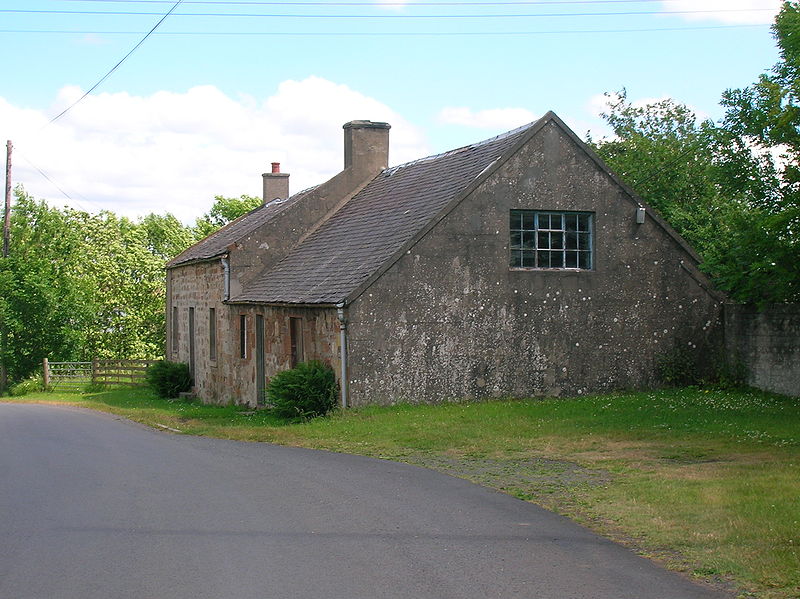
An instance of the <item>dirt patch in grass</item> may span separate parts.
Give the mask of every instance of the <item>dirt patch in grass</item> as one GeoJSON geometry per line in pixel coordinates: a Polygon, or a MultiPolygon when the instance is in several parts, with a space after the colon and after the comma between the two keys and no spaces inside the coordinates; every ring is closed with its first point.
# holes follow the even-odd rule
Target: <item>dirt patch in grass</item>
{"type": "Polygon", "coordinates": [[[510,494],[520,499],[533,502],[563,512],[566,506],[577,506],[583,491],[591,487],[605,486],[611,482],[613,475],[606,470],[588,468],[571,461],[550,459],[538,457],[508,457],[434,454],[412,451],[401,456],[385,456],[399,461],[428,468],[510,494]]]}

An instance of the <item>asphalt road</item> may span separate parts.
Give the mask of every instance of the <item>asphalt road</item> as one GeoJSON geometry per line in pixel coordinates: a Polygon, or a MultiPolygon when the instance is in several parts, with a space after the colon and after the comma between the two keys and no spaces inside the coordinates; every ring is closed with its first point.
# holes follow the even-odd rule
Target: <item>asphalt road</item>
{"type": "Polygon", "coordinates": [[[560,517],[519,500],[433,471],[385,461],[310,450],[173,435],[156,431],[111,416],[73,409],[32,405],[0,404],[0,599],[205,599],[276,598],[381,599],[385,598],[706,599],[726,597],[662,569],[560,517]]]}

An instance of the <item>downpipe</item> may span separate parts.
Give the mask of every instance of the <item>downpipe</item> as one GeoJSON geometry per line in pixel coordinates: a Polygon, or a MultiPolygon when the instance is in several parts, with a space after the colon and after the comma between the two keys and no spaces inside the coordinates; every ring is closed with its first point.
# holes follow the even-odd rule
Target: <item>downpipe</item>
{"type": "Polygon", "coordinates": [[[345,410],[348,406],[348,391],[347,368],[347,320],[344,302],[336,305],[340,329],[340,363],[341,367],[340,378],[341,406],[345,410]]]}
{"type": "Polygon", "coordinates": [[[224,290],[223,301],[228,301],[230,298],[230,267],[229,258],[226,256],[221,259],[221,263],[223,268],[223,272],[224,290]]]}

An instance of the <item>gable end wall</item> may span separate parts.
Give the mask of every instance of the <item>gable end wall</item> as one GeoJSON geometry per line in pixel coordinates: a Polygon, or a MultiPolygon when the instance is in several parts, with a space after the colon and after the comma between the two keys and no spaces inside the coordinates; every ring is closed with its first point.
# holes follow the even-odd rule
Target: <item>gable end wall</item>
{"type": "Polygon", "coordinates": [[[356,404],[546,395],[572,395],[615,389],[648,387],[655,384],[658,359],[673,350],[699,354],[719,347],[721,305],[683,267],[695,268],[691,256],[650,217],[641,226],[635,223],[636,203],[559,128],[550,123],[468,196],[350,306],[349,348],[351,403],[356,404]],[[509,211],[513,209],[588,211],[595,213],[595,271],[534,271],[509,268],[509,211]]]}

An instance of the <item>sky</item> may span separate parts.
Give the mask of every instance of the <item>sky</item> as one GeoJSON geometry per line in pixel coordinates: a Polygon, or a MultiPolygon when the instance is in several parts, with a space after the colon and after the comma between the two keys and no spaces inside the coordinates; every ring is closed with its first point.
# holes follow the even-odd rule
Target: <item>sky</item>
{"type": "Polygon", "coordinates": [[[535,120],[551,109],[583,139],[590,130],[595,139],[610,134],[600,117],[606,94],[626,89],[630,101],[643,102],[669,97],[692,107],[701,118],[721,119],[720,96],[726,89],[747,87],[780,58],[770,28],[781,0],[435,0],[264,1],[256,0],[184,0],[176,5],[176,0],[0,0],[0,55],[4,56],[0,92],[0,140],[12,140],[12,183],[55,206],[68,206],[90,212],[108,210],[133,218],[170,212],[189,225],[211,207],[215,196],[261,195],[261,175],[276,161],[289,174],[292,194],[328,179],[343,168],[343,123],[357,119],[390,122],[390,166],[474,143],[535,120]]]}

